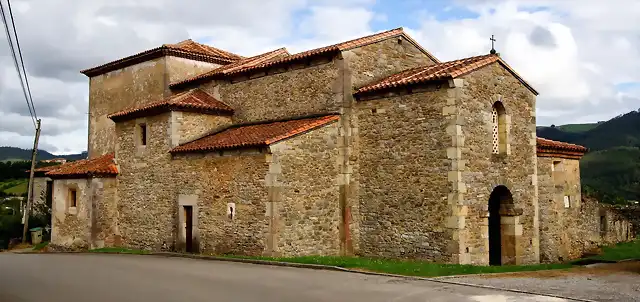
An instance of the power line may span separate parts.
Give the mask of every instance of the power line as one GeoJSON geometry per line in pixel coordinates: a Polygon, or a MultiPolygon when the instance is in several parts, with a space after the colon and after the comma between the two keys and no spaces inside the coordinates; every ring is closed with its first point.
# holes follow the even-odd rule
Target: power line
{"type": "Polygon", "coordinates": [[[19,66],[13,43],[6,18],[4,7],[1,0],[0,1],[0,11],[8,41],[9,46],[13,59],[16,70],[18,74],[25,99],[27,103],[28,107],[34,126],[37,128],[36,124],[34,111],[33,111],[31,102],[30,102],[24,82],[23,83],[22,73],[19,66]]]}
{"type": "Polygon", "coordinates": [[[10,0],[7,0],[10,18],[11,20],[17,47],[23,72],[24,74],[24,78],[29,98],[29,100],[31,103],[32,110],[36,120],[38,119],[32,97],[29,84],[28,79],[26,68],[25,68],[20,45],[17,32],[15,25],[11,7],[10,2],[10,0]]]}

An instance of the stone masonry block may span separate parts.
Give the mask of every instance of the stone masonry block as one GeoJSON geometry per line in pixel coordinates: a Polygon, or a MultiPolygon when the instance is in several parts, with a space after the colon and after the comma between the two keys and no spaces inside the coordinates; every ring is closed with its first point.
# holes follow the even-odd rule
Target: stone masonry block
{"type": "Polygon", "coordinates": [[[468,207],[465,205],[454,205],[453,207],[452,205],[453,215],[454,216],[467,216],[468,212],[468,207]]]}
{"type": "Polygon", "coordinates": [[[447,149],[447,158],[452,159],[460,159],[461,157],[461,150],[460,148],[450,147],[448,148],[447,149]]]}
{"type": "Polygon", "coordinates": [[[453,188],[454,192],[458,192],[463,194],[467,192],[467,188],[465,183],[463,182],[454,182],[453,184],[453,188]]]}
{"type": "Polygon", "coordinates": [[[502,216],[501,219],[501,224],[504,225],[515,225],[519,224],[519,217],[517,216],[502,216]]]}
{"type": "Polygon", "coordinates": [[[504,231],[504,234],[507,235],[522,236],[523,232],[523,226],[519,224],[518,224],[511,227],[507,227],[504,231]]]}
{"type": "Polygon", "coordinates": [[[465,137],[466,136],[460,135],[456,135],[452,136],[452,146],[457,147],[464,147],[465,137]]]}
{"type": "Polygon", "coordinates": [[[462,135],[462,129],[461,125],[457,125],[457,124],[455,125],[451,125],[447,126],[446,131],[447,134],[452,136],[461,135],[462,135]]]}
{"type": "Polygon", "coordinates": [[[451,182],[458,182],[461,180],[462,176],[460,171],[449,171],[448,174],[448,180],[451,182]]]}
{"type": "Polygon", "coordinates": [[[467,161],[465,160],[452,160],[451,162],[452,164],[452,168],[450,169],[457,171],[463,171],[465,170],[467,161]]]}
{"type": "Polygon", "coordinates": [[[456,229],[464,229],[466,217],[464,216],[452,216],[447,218],[447,228],[456,229]]]}
{"type": "Polygon", "coordinates": [[[450,79],[448,82],[450,88],[452,88],[463,87],[464,83],[464,79],[458,78],[456,79],[450,79]]]}
{"type": "Polygon", "coordinates": [[[448,204],[454,205],[458,205],[463,203],[464,199],[464,195],[460,193],[449,193],[448,196],[448,204]]]}
{"type": "Polygon", "coordinates": [[[456,113],[457,107],[455,106],[444,106],[442,111],[442,115],[445,116],[454,115],[456,113]]]}

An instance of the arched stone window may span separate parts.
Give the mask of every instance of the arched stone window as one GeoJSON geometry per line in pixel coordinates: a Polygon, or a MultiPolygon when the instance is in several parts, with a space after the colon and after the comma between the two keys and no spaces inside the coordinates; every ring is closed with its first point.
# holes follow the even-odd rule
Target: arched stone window
{"type": "Polygon", "coordinates": [[[492,150],[493,154],[506,154],[507,150],[507,136],[506,117],[506,113],[505,109],[503,105],[500,101],[496,101],[492,107],[492,135],[493,143],[492,150]]]}

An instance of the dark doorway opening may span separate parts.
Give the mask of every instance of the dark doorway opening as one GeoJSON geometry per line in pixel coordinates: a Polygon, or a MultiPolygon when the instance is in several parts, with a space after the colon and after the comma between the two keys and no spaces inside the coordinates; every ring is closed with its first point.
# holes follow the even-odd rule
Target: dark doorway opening
{"type": "Polygon", "coordinates": [[[507,187],[501,185],[494,188],[489,199],[489,219],[488,223],[489,239],[489,265],[502,265],[502,238],[501,217],[500,213],[501,205],[512,204],[513,202],[511,193],[507,187]]]}
{"type": "Polygon", "coordinates": [[[185,234],[186,252],[193,252],[193,215],[192,206],[184,206],[185,224],[185,234]]]}

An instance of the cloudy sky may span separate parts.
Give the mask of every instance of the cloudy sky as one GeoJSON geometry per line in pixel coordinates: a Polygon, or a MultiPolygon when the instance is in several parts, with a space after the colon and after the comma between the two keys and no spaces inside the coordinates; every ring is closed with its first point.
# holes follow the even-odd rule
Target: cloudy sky
{"type": "MultiPolygon", "coordinates": [[[[128,0],[11,0],[13,11],[37,112],[42,119],[41,148],[57,154],[86,151],[87,139],[88,79],[78,71],[167,43],[173,43],[189,38],[247,56],[285,46],[293,53],[375,32],[402,26],[422,45],[443,61],[487,53],[490,48],[489,38],[493,33],[497,37],[496,47],[506,61],[539,91],[537,114],[539,125],[600,121],[640,108],[640,23],[636,20],[640,12],[640,0],[381,0],[128,0]]],[[[0,41],[0,144],[28,148],[32,145],[34,131],[10,55],[7,42],[4,36],[0,41]]]]}

